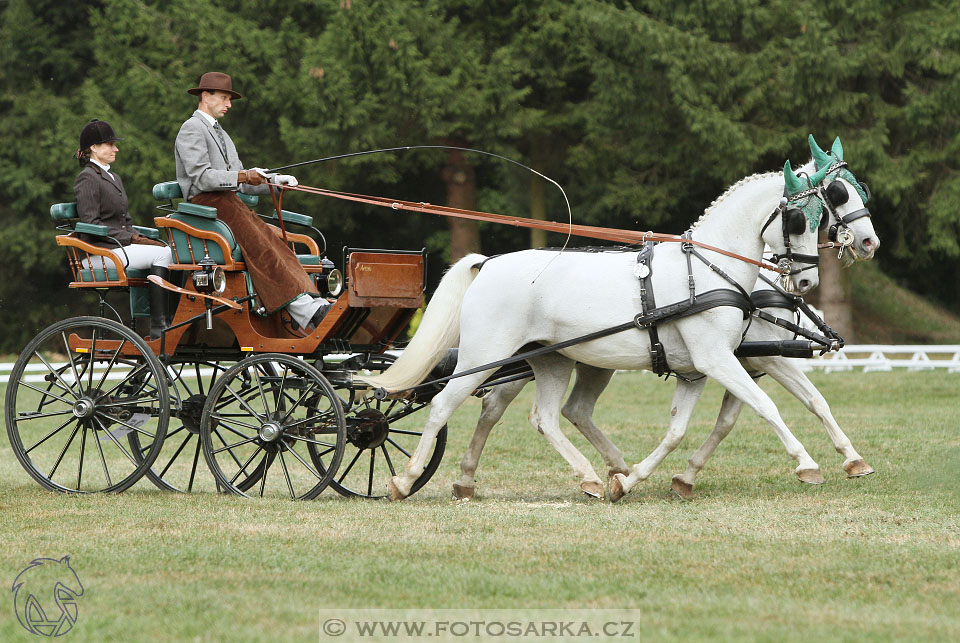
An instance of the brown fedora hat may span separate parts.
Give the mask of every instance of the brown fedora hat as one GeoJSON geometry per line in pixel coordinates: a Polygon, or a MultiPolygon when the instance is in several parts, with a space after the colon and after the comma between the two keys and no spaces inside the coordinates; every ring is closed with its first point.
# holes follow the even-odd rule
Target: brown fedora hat
{"type": "Polygon", "coordinates": [[[188,94],[198,95],[203,91],[223,91],[231,94],[231,98],[236,99],[242,98],[241,94],[235,92],[232,88],[232,80],[229,75],[221,72],[207,72],[201,78],[198,87],[187,90],[188,94]]]}

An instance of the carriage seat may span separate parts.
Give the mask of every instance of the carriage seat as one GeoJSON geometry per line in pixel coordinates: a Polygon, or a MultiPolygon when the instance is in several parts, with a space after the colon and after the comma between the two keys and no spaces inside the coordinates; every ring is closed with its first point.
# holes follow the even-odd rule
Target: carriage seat
{"type": "MultiPolygon", "coordinates": [[[[176,263],[195,264],[207,254],[220,265],[243,261],[242,253],[229,226],[217,218],[216,208],[181,201],[174,209],[172,200],[182,198],[182,192],[176,180],[155,184],[152,193],[156,200],[166,201],[170,204],[160,208],[171,213],[167,217],[209,234],[199,237],[177,227],[167,225],[163,218],[154,220],[169,231],[171,245],[175,248],[176,263]],[[229,256],[232,261],[226,261],[224,256],[229,256]],[[222,238],[222,243],[218,243],[217,236],[222,238]]],[[[320,266],[319,248],[314,240],[306,235],[289,233],[288,237],[292,243],[305,245],[309,253],[296,255],[303,266],[320,266]]],[[[312,217],[282,210],[284,221],[312,227],[312,217]]],[[[236,193],[251,208],[258,202],[258,196],[236,193]]],[[[265,217],[269,223],[279,223],[277,216],[265,217]]]]}
{"type": "MultiPolygon", "coordinates": [[[[69,236],[57,237],[58,245],[66,247],[75,275],[75,280],[83,285],[104,285],[103,282],[118,282],[125,281],[112,260],[116,257],[109,249],[89,244],[73,234],[69,236]]],[[[50,209],[51,218],[59,230],[70,233],[78,233],[102,238],[105,241],[110,242],[107,226],[80,222],[75,202],[54,204],[50,209]]],[[[134,225],[134,229],[141,235],[154,239],[159,239],[159,229],[134,225]]],[[[126,278],[145,279],[147,272],[142,270],[120,268],[126,278]]]]}

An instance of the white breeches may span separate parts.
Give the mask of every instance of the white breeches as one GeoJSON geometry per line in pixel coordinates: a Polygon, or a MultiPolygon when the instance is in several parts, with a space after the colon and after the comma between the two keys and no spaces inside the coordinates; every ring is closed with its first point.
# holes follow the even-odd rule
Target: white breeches
{"type": "MultiPolygon", "coordinates": [[[[124,269],[147,270],[153,266],[162,267],[168,267],[172,262],[172,254],[170,248],[161,246],[134,243],[123,247],[109,250],[119,258],[119,263],[123,265],[124,269]]],[[[92,262],[94,268],[101,268],[100,258],[94,258],[92,262]]],[[[89,268],[91,261],[89,257],[82,262],[83,268],[89,268]]],[[[108,258],[104,260],[110,262],[108,258]]]]}

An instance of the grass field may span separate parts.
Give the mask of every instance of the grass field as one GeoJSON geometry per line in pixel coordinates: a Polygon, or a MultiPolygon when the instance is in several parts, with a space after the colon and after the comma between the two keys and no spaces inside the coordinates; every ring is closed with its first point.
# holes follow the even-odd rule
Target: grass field
{"type": "MultiPolygon", "coordinates": [[[[878,472],[868,478],[847,480],[819,422],[772,382],[764,381],[790,427],[822,467],[828,483],[817,488],[796,482],[791,462],[773,433],[749,410],[700,476],[693,501],[681,502],[669,492],[669,480],[712,427],[722,391],[708,384],[685,442],[648,481],[617,505],[585,499],[565,463],[526,422],[532,391],[526,390],[491,437],[478,473],[477,499],[463,504],[448,499],[480,405],[473,398],[453,418],[446,458],[431,483],[404,503],[346,501],[328,490],[316,501],[250,500],[206,494],[182,495],[158,492],[144,481],[120,496],[69,497],[45,492],[20,468],[5,439],[0,442],[0,580],[8,587],[33,558],[68,556],[86,590],[78,602],[78,622],[65,638],[74,641],[252,640],[317,641],[320,608],[619,608],[632,610],[638,640],[957,640],[960,636],[960,374],[891,372],[812,375],[857,449],[878,472]]],[[[596,418],[633,463],[653,449],[665,431],[673,385],[646,374],[620,374],[601,400],[596,418]]],[[[0,603],[0,641],[37,640],[17,623],[11,592],[0,603]]],[[[568,424],[564,428],[602,474],[600,460],[568,424]]]]}

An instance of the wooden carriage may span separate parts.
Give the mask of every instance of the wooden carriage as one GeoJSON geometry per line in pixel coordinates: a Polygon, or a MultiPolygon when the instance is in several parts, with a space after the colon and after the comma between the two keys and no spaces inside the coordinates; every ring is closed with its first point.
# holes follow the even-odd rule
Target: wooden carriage
{"type": "MultiPolygon", "coordinates": [[[[332,301],[332,308],[317,328],[305,333],[281,313],[267,314],[259,300],[233,233],[213,208],[185,202],[175,181],[157,184],[152,192],[162,214],[154,219],[155,228],[137,228],[140,234],[164,241],[175,255],[166,287],[170,313],[161,328],[150,329],[152,277],[115,261],[105,227],[78,222],[75,204],[55,204],[49,212],[61,233],[55,243],[65,249],[72,277],[68,287],[96,292],[100,306],[95,316],[69,318],[44,329],[25,348],[12,371],[6,397],[6,420],[12,446],[23,467],[45,488],[68,492],[123,491],[145,476],[162,489],[188,491],[203,489],[301,499],[315,498],[328,484],[344,495],[380,497],[397,461],[408,457],[420,435],[402,421],[429,402],[425,397],[379,401],[357,376],[385,369],[394,359],[389,353],[424,300],[426,252],[344,248],[340,270],[326,254],[325,241],[308,216],[288,211],[261,217],[289,244],[320,293],[332,301]],[[114,305],[118,292],[129,305],[114,305]],[[201,450],[213,479],[199,461],[201,450]]],[[[446,437],[444,430],[436,441],[431,463],[418,484],[426,483],[440,462],[446,437]]],[[[253,208],[258,197],[239,195],[253,208]]]]}

